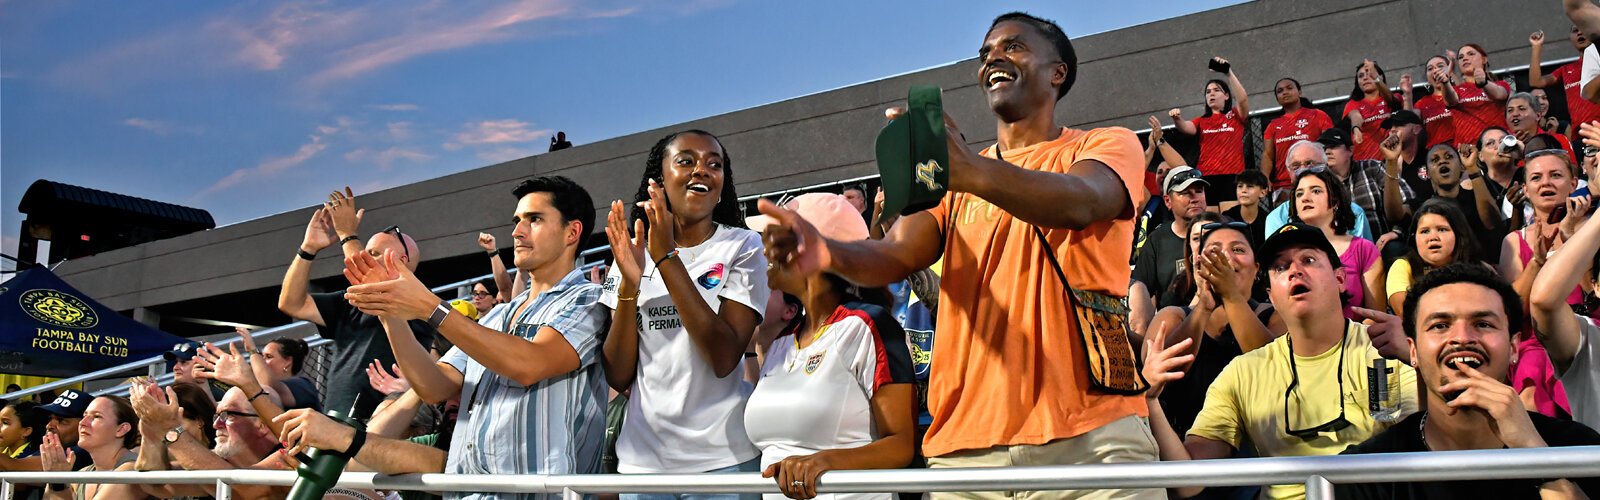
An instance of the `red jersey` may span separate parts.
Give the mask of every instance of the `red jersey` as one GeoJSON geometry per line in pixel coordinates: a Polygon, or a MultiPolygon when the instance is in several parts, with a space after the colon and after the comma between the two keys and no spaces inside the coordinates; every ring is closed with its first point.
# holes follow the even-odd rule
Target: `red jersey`
{"type": "Polygon", "coordinates": [[[1592,103],[1585,99],[1581,95],[1582,66],[1581,61],[1575,61],[1559,67],[1554,74],[1558,76],[1566,95],[1569,117],[1575,130],[1579,124],[1593,121],[1600,120],[1600,104],[1592,103]]]}
{"type": "Polygon", "coordinates": [[[1418,115],[1424,122],[1424,126],[1427,142],[1425,149],[1441,144],[1447,144],[1454,145],[1462,142],[1455,137],[1454,118],[1450,109],[1445,103],[1443,97],[1436,94],[1430,94],[1415,102],[1414,108],[1418,115]]]}
{"type": "MultiPolygon", "coordinates": [[[[1361,140],[1354,144],[1352,155],[1352,160],[1382,160],[1381,144],[1388,134],[1387,130],[1381,127],[1382,121],[1391,115],[1391,110],[1387,101],[1376,98],[1347,101],[1342,115],[1348,117],[1351,111],[1359,111],[1364,120],[1359,129],[1361,133],[1361,140]]],[[[1355,141],[1353,133],[1351,140],[1355,141]]]]}
{"type": "Polygon", "coordinates": [[[1236,174],[1242,172],[1244,167],[1243,142],[1245,123],[1234,109],[1224,114],[1214,112],[1209,116],[1195,118],[1191,120],[1199,132],[1200,152],[1197,166],[1203,176],[1213,175],[1236,174]]]}
{"type": "Polygon", "coordinates": [[[1333,123],[1326,113],[1317,108],[1303,107],[1297,112],[1280,116],[1269,123],[1263,133],[1263,139],[1274,151],[1273,177],[1270,181],[1273,189],[1288,188],[1291,183],[1288,170],[1285,166],[1289,148],[1294,144],[1302,140],[1316,141],[1325,129],[1333,128],[1333,123]]]}
{"type": "MultiPolygon", "coordinates": [[[[1475,143],[1484,130],[1491,127],[1506,128],[1504,104],[1491,99],[1484,90],[1471,83],[1464,83],[1453,87],[1460,101],[1453,108],[1457,140],[1466,143],[1475,143]]],[[[1501,87],[1509,93],[1511,86],[1503,81],[1494,81],[1487,84],[1501,87]]]]}

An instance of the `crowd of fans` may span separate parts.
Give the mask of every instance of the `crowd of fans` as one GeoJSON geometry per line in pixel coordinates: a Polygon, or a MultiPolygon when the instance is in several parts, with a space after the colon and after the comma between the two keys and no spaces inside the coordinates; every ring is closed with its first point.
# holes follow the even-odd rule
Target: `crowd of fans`
{"type": "MultiPolygon", "coordinates": [[[[67,391],[47,405],[19,403],[0,409],[0,470],[291,469],[311,447],[352,458],[350,468],[388,473],[552,474],[760,472],[791,498],[891,498],[891,494],[817,494],[817,480],[829,470],[1011,466],[1600,445],[1600,354],[1600,228],[1586,183],[1600,175],[1600,85],[1587,82],[1600,68],[1590,35],[1600,32],[1600,8],[1584,0],[1564,1],[1575,24],[1570,39],[1586,60],[1541,73],[1542,32],[1531,35],[1533,94],[1492,73],[1484,49],[1471,43],[1425,61],[1421,87],[1404,74],[1395,88],[1375,60],[1356,65],[1350,99],[1337,119],[1314,107],[1291,76],[1273,87],[1283,114],[1266,125],[1257,169],[1247,165],[1248,93],[1230,60],[1212,58],[1203,115],[1187,120],[1174,108],[1170,132],[1153,115],[1147,144],[1125,128],[1075,130],[1053,122],[1080,69],[1071,42],[1055,23],[1017,12],[997,17],[981,44],[979,81],[998,124],[998,142],[979,151],[950,140],[948,192],[934,209],[883,215],[883,192],[870,201],[865,185],[758,204],[760,215],[745,218],[735,192],[733,157],[714,134],[694,129],[669,134],[651,147],[635,198],[612,201],[602,222],[586,189],[559,175],[528,179],[510,191],[512,277],[493,234],[477,235],[493,273],[458,301],[444,301],[415,277],[422,251],[398,225],[362,236],[355,193],[335,190],[313,216],[283,281],[278,308],[333,341],[325,393],[302,377],[306,343],[278,338],[259,350],[244,330],[236,347],[180,346],[170,354],[175,383],[134,380],[129,399],[67,391]],[[348,289],[310,293],[310,262],[330,246],[341,252],[348,289]],[[592,273],[578,266],[579,250],[597,226],[606,234],[613,259],[592,273]],[[1164,131],[1199,138],[1194,165],[1164,139],[1164,131]],[[1565,87],[1568,110],[1552,112],[1545,88],[1565,87]],[[370,420],[355,427],[321,413],[325,409],[370,420]]],[[[1600,487],[1592,478],[1339,485],[1341,498],[1583,498],[1600,487]]],[[[1262,487],[936,494],[941,497],[1018,498],[1302,497],[1301,484],[1262,487]]],[[[211,486],[84,484],[34,486],[24,492],[56,498],[188,498],[215,495],[211,486]]],[[[241,498],[282,498],[285,487],[239,486],[241,498]]],[[[428,494],[341,490],[350,498],[424,497],[428,494]]],[[[449,498],[524,496],[446,491],[449,498]]],[[[630,499],[691,498],[683,495],[622,495],[630,499]]]]}

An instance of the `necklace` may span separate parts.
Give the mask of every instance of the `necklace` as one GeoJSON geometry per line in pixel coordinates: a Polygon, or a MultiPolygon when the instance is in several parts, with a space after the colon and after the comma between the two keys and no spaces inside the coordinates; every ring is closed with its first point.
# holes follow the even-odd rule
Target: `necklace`
{"type": "Polygon", "coordinates": [[[1423,411],[1419,424],[1419,435],[1425,451],[1432,451],[1431,447],[1428,443],[1426,437],[1425,426],[1427,419],[1427,412],[1423,411]]]}
{"type": "MultiPolygon", "coordinates": [[[[795,364],[800,357],[803,349],[799,344],[799,340],[800,334],[797,332],[794,336],[794,349],[787,355],[786,371],[793,371],[795,364]]],[[[832,323],[828,323],[820,327],[813,336],[811,343],[807,347],[814,345],[817,340],[831,327],[832,323]]]]}

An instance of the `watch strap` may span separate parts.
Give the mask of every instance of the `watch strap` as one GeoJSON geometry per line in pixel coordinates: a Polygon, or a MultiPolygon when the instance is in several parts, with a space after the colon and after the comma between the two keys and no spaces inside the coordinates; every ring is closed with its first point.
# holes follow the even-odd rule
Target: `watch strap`
{"type": "Polygon", "coordinates": [[[435,329],[438,329],[452,310],[446,303],[441,302],[436,308],[426,322],[435,329]]]}

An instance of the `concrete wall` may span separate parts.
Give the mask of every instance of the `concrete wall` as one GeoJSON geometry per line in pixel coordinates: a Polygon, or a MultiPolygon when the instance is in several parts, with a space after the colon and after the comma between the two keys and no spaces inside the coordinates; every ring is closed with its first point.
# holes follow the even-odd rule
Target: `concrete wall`
{"type": "MultiPolygon", "coordinates": [[[[1213,76],[1204,65],[1213,54],[1230,58],[1241,75],[1256,109],[1276,107],[1270,88],[1281,76],[1296,76],[1312,99],[1348,94],[1355,66],[1370,57],[1384,66],[1393,85],[1405,69],[1420,77],[1424,59],[1471,40],[1487,47],[1494,68],[1527,64],[1527,33],[1540,28],[1548,34],[1547,58],[1575,56],[1565,39],[1570,24],[1555,1],[1451,0],[1265,0],[1075,39],[1081,63],[1077,84],[1058,112],[1058,121],[1073,126],[1146,128],[1146,116],[1180,106],[1188,117],[1198,114],[1203,83],[1213,76]]],[[[942,85],[946,107],[975,144],[993,142],[992,118],[977,86],[975,59],[946,66],[499,164],[361,196],[368,231],[397,223],[418,240],[426,260],[479,253],[472,237],[479,231],[509,236],[510,187],[519,179],[546,174],[564,174],[587,187],[598,203],[633,196],[648,148],[668,131],[699,127],[720,135],[733,157],[739,193],[750,194],[782,190],[875,173],[871,147],[886,107],[901,103],[910,84],[942,85]]],[[[304,209],[68,262],[57,269],[65,280],[115,309],[154,306],[277,286],[312,210],[304,209]]],[[[342,264],[326,256],[315,263],[313,277],[337,276],[342,264]]]]}

